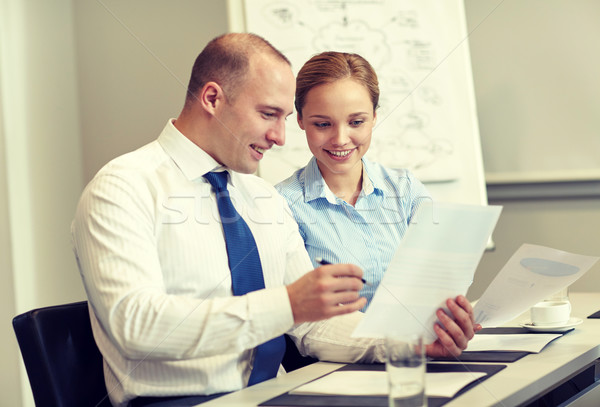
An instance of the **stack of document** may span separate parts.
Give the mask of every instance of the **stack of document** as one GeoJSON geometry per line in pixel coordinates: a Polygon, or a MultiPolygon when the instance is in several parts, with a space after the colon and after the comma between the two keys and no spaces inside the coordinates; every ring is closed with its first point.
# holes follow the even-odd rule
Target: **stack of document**
{"type": "Polygon", "coordinates": [[[475,305],[474,309],[475,321],[485,327],[495,327],[512,320],[539,302],[573,283],[583,275],[598,261],[598,257],[578,255],[542,246],[527,244],[523,244],[513,255],[500,271],[475,305]]]}
{"type": "Polygon", "coordinates": [[[477,351],[520,351],[532,353],[539,353],[547,344],[563,335],[559,333],[557,334],[493,334],[475,335],[471,341],[469,341],[466,351],[474,352],[477,351]]]}
{"type": "Polygon", "coordinates": [[[475,271],[500,214],[501,207],[452,204],[432,202],[426,202],[420,206],[397,250],[384,276],[362,321],[353,332],[353,336],[381,338],[389,334],[398,336],[405,335],[422,335],[427,342],[432,342],[437,338],[432,328],[437,319],[435,313],[438,308],[445,308],[446,299],[455,297],[460,294],[465,294],[473,279],[475,271]]]}
{"type": "MultiPolygon", "coordinates": [[[[354,337],[382,338],[388,335],[403,336],[422,335],[428,344],[437,339],[433,327],[437,320],[435,313],[440,307],[446,309],[445,301],[458,295],[465,295],[473,280],[475,271],[500,214],[501,206],[479,206],[428,202],[422,204],[404,236],[362,320],[353,333],[354,337]]],[[[495,327],[506,323],[526,311],[536,303],[571,284],[585,273],[598,261],[598,257],[577,255],[541,246],[523,244],[498,274],[474,307],[475,322],[485,327],[495,327]]]]}
{"type": "MultiPolygon", "coordinates": [[[[383,371],[336,371],[316,380],[303,385],[291,391],[290,394],[307,395],[335,395],[358,396],[387,396],[389,392],[388,385],[387,372],[383,371]]],[[[487,375],[483,372],[441,372],[439,373],[426,373],[426,395],[430,397],[452,397],[463,388],[472,382],[487,375]]]]}

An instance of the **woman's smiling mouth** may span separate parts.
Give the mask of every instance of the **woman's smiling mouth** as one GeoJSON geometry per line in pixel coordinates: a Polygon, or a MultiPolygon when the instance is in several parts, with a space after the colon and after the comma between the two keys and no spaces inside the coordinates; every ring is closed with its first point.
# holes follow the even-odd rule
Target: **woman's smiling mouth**
{"type": "Polygon", "coordinates": [[[355,149],[350,149],[348,150],[325,150],[328,154],[336,158],[344,158],[351,154],[355,149]]]}

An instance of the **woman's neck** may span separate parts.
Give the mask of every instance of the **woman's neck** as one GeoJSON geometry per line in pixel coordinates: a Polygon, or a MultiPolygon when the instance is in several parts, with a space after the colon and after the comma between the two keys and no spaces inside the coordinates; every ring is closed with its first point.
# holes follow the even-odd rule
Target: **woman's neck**
{"type": "Polygon", "coordinates": [[[348,172],[340,173],[335,173],[327,171],[323,171],[319,165],[319,167],[325,181],[329,188],[335,196],[345,201],[351,205],[354,206],[359,196],[362,189],[363,166],[361,160],[358,164],[348,172]]]}

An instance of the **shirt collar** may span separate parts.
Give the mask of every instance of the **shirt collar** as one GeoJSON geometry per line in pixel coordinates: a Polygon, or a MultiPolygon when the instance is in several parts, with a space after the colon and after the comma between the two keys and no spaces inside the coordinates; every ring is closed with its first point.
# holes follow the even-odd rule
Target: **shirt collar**
{"type": "MultiPolygon", "coordinates": [[[[329,188],[323,178],[318,166],[316,158],[313,156],[307,165],[303,174],[303,182],[305,186],[305,202],[308,202],[318,198],[324,198],[333,204],[337,204],[337,198],[329,188]]],[[[374,171],[370,171],[371,163],[363,157],[363,181],[361,194],[366,195],[373,193],[376,189],[379,190],[376,186],[378,184],[383,184],[383,180],[372,179],[376,172],[374,171]]]]}
{"type": "MultiPolygon", "coordinates": [[[[208,172],[227,170],[227,167],[220,164],[206,152],[181,133],[174,125],[175,119],[170,119],[158,138],[158,142],[186,177],[191,181],[198,179],[208,172]]],[[[230,175],[229,179],[232,181],[234,171],[229,171],[230,175]]]]}
{"type": "Polygon", "coordinates": [[[371,193],[381,191],[381,186],[384,185],[384,180],[377,177],[378,172],[373,170],[373,166],[371,162],[364,157],[362,158],[363,166],[363,178],[362,193],[365,195],[370,195],[371,193]]]}
{"type": "Polygon", "coordinates": [[[335,203],[335,197],[326,184],[321,174],[317,164],[316,158],[313,156],[305,168],[302,175],[304,179],[302,180],[305,186],[305,202],[309,202],[320,197],[326,198],[330,203],[335,203]]]}
{"type": "Polygon", "coordinates": [[[362,189],[361,193],[365,195],[369,195],[374,192],[375,188],[373,180],[373,174],[369,171],[371,166],[370,162],[363,157],[362,162],[363,162],[363,166],[362,189]]]}

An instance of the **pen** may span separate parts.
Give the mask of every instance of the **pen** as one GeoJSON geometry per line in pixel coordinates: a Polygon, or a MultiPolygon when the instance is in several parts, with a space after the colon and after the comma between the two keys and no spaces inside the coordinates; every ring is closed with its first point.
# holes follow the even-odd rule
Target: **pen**
{"type": "MultiPolygon", "coordinates": [[[[318,264],[323,265],[329,265],[333,263],[331,263],[325,260],[320,257],[316,257],[315,260],[318,264]]],[[[364,278],[361,278],[361,280],[363,283],[363,284],[371,286],[371,284],[367,282],[364,278]]]]}

